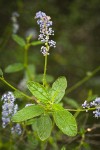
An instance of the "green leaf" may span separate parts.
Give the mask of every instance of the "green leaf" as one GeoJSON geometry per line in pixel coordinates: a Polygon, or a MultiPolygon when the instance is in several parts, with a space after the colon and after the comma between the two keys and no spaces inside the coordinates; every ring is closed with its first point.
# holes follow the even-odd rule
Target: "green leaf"
{"type": "Polygon", "coordinates": [[[47,103],[49,100],[49,95],[47,89],[46,89],[40,84],[36,82],[30,81],[29,81],[27,85],[28,87],[28,88],[33,95],[40,101],[44,103],[47,103]]]}
{"type": "Polygon", "coordinates": [[[37,133],[40,139],[43,141],[45,140],[50,136],[52,128],[52,122],[49,116],[50,115],[42,115],[41,117],[37,119],[37,133]]]}
{"type": "Polygon", "coordinates": [[[58,104],[54,103],[52,106],[52,109],[55,111],[59,110],[63,110],[63,108],[61,104],[60,103],[58,104]]]}
{"type": "Polygon", "coordinates": [[[25,125],[32,125],[33,126],[32,129],[35,127],[36,130],[37,122],[37,118],[33,118],[28,120],[25,122],[25,125]]]}
{"type": "Polygon", "coordinates": [[[3,76],[3,72],[1,68],[0,69],[0,76],[3,76]]]}
{"type": "Polygon", "coordinates": [[[33,122],[32,123],[32,130],[37,132],[37,119],[39,118],[34,118],[33,122]]]}
{"type": "Polygon", "coordinates": [[[65,90],[67,86],[67,81],[65,77],[59,77],[53,84],[51,89],[50,92],[51,96],[51,100],[56,103],[59,103],[63,97],[65,93],[65,90]]]}
{"type": "Polygon", "coordinates": [[[26,43],[25,42],[23,38],[15,34],[13,34],[12,37],[15,42],[19,45],[23,47],[24,47],[26,43]]]}
{"type": "Polygon", "coordinates": [[[73,115],[68,111],[64,109],[65,110],[55,111],[53,114],[54,120],[59,129],[65,134],[69,136],[75,136],[77,133],[77,126],[76,121],[73,115]]]}
{"type": "Polygon", "coordinates": [[[30,105],[32,106],[28,106],[19,111],[12,117],[12,121],[15,122],[20,122],[25,121],[34,117],[41,115],[44,111],[44,110],[41,106],[37,105],[30,105]]]}
{"type": "Polygon", "coordinates": [[[30,119],[25,122],[25,125],[30,125],[34,123],[34,118],[30,119]]]}
{"type": "Polygon", "coordinates": [[[29,43],[33,46],[39,45],[44,43],[40,41],[33,41],[35,42],[29,43]]]}
{"type": "Polygon", "coordinates": [[[17,63],[10,65],[5,68],[5,72],[7,73],[11,73],[21,71],[24,67],[24,65],[20,63],[17,63]]]}
{"type": "Polygon", "coordinates": [[[64,146],[60,149],[62,150],[66,150],[66,147],[64,146]]]}

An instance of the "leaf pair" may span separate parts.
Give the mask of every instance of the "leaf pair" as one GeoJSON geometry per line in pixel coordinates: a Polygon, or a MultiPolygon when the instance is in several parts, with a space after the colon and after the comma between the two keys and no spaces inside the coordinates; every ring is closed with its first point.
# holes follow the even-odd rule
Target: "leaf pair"
{"type": "MultiPolygon", "coordinates": [[[[64,110],[60,110],[53,113],[53,117],[56,124],[61,131],[65,134],[69,136],[75,136],[77,133],[77,126],[76,121],[72,114],[66,110],[62,109],[64,110]]],[[[36,119],[31,120],[31,125],[32,123],[33,129],[35,129],[36,130],[39,137],[42,141],[46,140],[50,136],[52,128],[52,121],[48,114],[47,115],[43,115],[36,119]]]]}
{"type": "MultiPolygon", "coordinates": [[[[26,41],[21,37],[15,34],[13,34],[12,37],[15,42],[22,47],[24,47],[26,45],[26,41]]],[[[34,41],[30,43],[30,45],[34,46],[42,44],[44,44],[40,41],[34,41]]]]}
{"type": "Polygon", "coordinates": [[[40,102],[45,103],[51,102],[54,103],[59,103],[62,99],[65,93],[65,90],[67,86],[67,82],[65,77],[61,77],[59,78],[53,83],[52,88],[48,91],[45,87],[40,84],[36,82],[35,82],[32,81],[28,82],[28,88],[31,92],[40,102]]]}
{"type": "Polygon", "coordinates": [[[35,129],[39,137],[42,141],[46,139],[50,136],[52,128],[52,122],[48,114],[44,114],[44,110],[41,106],[37,105],[30,105],[32,106],[28,106],[17,112],[12,118],[13,122],[20,122],[25,121],[29,119],[30,119],[32,120],[29,120],[29,124],[31,124],[35,123],[35,129]],[[37,116],[41,116],[37,118],[36,118],[37,116]],[[35,118],[35,119],[31,119],[33,118],[35,118]]]}
{"type": "Polygon", "coordinates": [[[51,111],[51,115],[53,116],[55,124],[56,124],[61,131],[69,136],[75,136],[77,133],[77,126],[76,121],[74,117],[70,112],[65,109],[59,104],[58,104],[61,100],[65,93],[65,90],[67,86],[67,82],[65,77],[60,77],[53,83],[52,88],[48,91],[45,87],[38,83],[32,81],[28,82],[28,88],[37,99],[39,101],[44,104],[44,107],[43,107],[39,105],[34,105],[26,107],[19,111],[13,116],[12,121],[16,122],[20,122],[29,120],[27,124],[34,124],[32,120],[35,117],[35,127],[38,135],[41,140],[45,140],[46,139],[50,136],[52,128],[52,122],[50,117],[47,111],[46,112],[47,102],[50,106],[52,103],[52,106],[50,110],[48,111],[51,111]],[[30,120],[28,119],[32,119],[30,120]]]}
{"type": "MultiPolygon", "coordinates": [[[[49,116],[49,115],[44,113],[44,109],[41,106],[37,105],[31,105],[33,106],[29,106],[24,108],[16,113],[12,118],[13,122],[19,122],[26,121],[26,120],[34,118],[35,116],[35,120],[33,119],[34,120],[29,120],[27,124],[33,124],[34,122],[35,121],[35,130],[36,130],[39,137],[42,141],[46,139],[50,136],[52,128],[52,122],[49,116]],[[37,116],[41,116],[37,118],[36,118],[37,116]]],[[[77,126],[76,121],[73,115],[69,112],[63,108],[64,109],[54,111],[52,114],[55,122],[58,127],[63,133],[68,135],[69,136],[75,136],[77,133],[77,126]]]]}

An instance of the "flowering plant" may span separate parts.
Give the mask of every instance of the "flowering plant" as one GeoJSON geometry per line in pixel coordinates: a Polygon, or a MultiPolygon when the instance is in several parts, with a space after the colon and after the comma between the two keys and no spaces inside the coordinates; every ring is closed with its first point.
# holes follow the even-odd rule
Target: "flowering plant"
{"type": "Polygon", "coordinates": [[[9,73],[16,72],[21,70],[25,70],[27,75],[27,81],[25,86],[27,85],[28,90],[31,92],[31,96],[30,96],[19,90],[6,81],[3,74],[3,72],[0,68],[0,80],[9,86],[13,91],[14,89],[14,93],[10,92],[5,93],[2,97],[1,100],[3,102],[2,109],[2,127],[5,128],[9,123],[11,127],[11,131],[14,135],[14,133],[22,134],[25,132],[23,128],[27,126],[27,125],[31,125],[32,126],[34,131],[42,141],[47,140],[51,135],[54,125],[55,124],[65,135],[72,136],[76,136],[78,132],[77,131],[77,122],[75,116],[69,111],[77,112],[93,110],[93,113],[95,117],[99,118],[100,116],[100,98],[96,98],[94,101],[89,103],[86,101],[82,104],[83,110],[82,108],[78,109],[70,109],[64,108],[61,102],[65,94],[65,91],[67,87],[67,81],[66,77],[62,76],[55,80],[51,87],[48,85],[47,78],[47,59],[49,54],[50,56],[50,48],[52,47],[56,48],[56,43],[55,41],[50,39],[53,34],[54,36],[54,32],[52,28],[52,24],[51,17],[46,15],[44,12],[40,11],[36,13],[35,19],[37,19],[37,23],[40,27],[40,34],[38,40],[40,41],[34,41],[36,42],[31,41],[31,34],[27,37],[26,41],[22,38],[15,34],[13,34],[13,38],[20,46],[24,48],[24,64],[18,63],[8,66],[5,70],[5,72],[9,73]],[[42,44],[40,52],[43,54],[45,60],[43,77],[42,80],[42,84],[33,80],[29,73],[28,57],[27,56],[30,45],[31,46],[40,45],[42,44]],[[21,97],[25,98],[31,102],[25,105],[25,107],[18,111],[18,104],[15,104],[16,96],[16,92],[17,94],[17,98],[21,97]]]}

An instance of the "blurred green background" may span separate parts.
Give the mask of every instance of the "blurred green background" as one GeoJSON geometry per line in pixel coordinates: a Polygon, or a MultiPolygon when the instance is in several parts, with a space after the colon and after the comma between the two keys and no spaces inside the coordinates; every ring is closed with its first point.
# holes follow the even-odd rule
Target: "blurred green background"
{"type": "MultiPolygon", "coordinates": [[[[12,34],[12,25],[11,16],[13,12],[17,12],[21,15],[18,17],[19,29],[17,34],[24,38],[27,31],[31,29],[36,30],[36,36],[34,40],[37,40],[39,32],[39,27],[38,27],[34,18],[36,12],[40,10],[46,12],[47,15],[51,16],[53,23],[53,28],[55,32],[55,36],[51,37],[57,42],[57,47],[51,50],[51,53],[49,57],[48,64],[48,68],[47,72],[55,77],[59,76],[64,75],[68,78],[68,87],[70,87],[83,78],[88,72],[93,70],[100,65],[100,7],[100,0],[88,0],[90,1],[82,0],[66,0],[62,1],[52,0],[36,0],[38,1],[30,0],[29,1],[23,0],[14,0],[16,1],[10,0],[8,1],[4,0],[0,0],[0,16],[1,20],[0,27],[0,66],[3,70],[8,64],[12,64],[14,62],[23,62],[22,56],[23,52],[17,44],[13,41],[11,36],[12,34]]],[[[42,73],[43,71],[44,59],[40,51],[40,46],[34,48],[32,47],[29,52],[29,57],[30,63],[33,63],[36,67],[37,72],[42,73]]],[[[80,98],[84,97],[85,91],[87,94],[87,88],[92,88],[96,94],[99,94],[100,81],[99,73],[80,89],[76,90],[74,94],[78,96],[78,93],[82,92],[82,96],[78,97],[80,98]]],[[[19,75],[14,74],[6,77],[18,82],[20,77],[20,73],[19,75]]]]}
{"type": "MultiPolygon", "coordinates": [[[[31,29],[35,31],[35,36],[33,40],[37,40],[39,32],[39,27],[34,19],[36,12],[41,11],[45,12],[47,15],[51,16],[51,20],[53,21],[53,28],[56,34],[52,38],[58,43],[55,49],[51,49],[50,55],[48,58],[48,66],[47,73],[51,75],[56,79],[58,77],[63,75],[67,77],[68,81],[68,88],[69,88],[81,80],[92,71],[100,65],[100,0],[65,0],[61,1],[57,0],[8,0],[10,1],[4,0],[0,0],[0,66],[3,70],[10,64],[17,62],[23,62],[23,49],[18,46],[12,39],[12,24],[11,17],[13,12],[18,12],[20,16],[18,17],[19,29],[17,34],[22,37],[25,38],[26,33],[31,29]]],[[[100,96],[100,72],[98,72],[89,80],[68,94],[68,96],[76,100],[81,104],[88,96],[91,91],[95,95],[100,96]]],[[[44,59],[43,55],[40,52],[40,45],[35,47],[31,47],[29,51],[29,63],[33,63],[36,68],[36,73],[43,73],[44,59]]],[[[6,79],[16,87],[23,77],[23,72],[18,72],[20,73],[5,74],[6,79]]],[[[6,87],[0,80],[0,95],[10,88],[6,87]]]]}

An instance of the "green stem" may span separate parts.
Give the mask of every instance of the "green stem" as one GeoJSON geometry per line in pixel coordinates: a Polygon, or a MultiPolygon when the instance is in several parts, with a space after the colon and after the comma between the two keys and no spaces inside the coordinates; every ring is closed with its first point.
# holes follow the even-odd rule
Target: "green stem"
{"type": "Polygon", "coordinates": [[[47,56],[46,54],[45,59],[44,69],[43,80],[43,86],[47,85],[46,84],[46,76],[47,64],[47,56]]]}
{"type": "Polygon", "coordinates": [[[24,65],[26,69],[28,65],[28,50],[29,48],[28,43],[25,47],[24,58],[24,65]]]}
{"type": "Polygon", "coordinates": [[[80,143],[76,148],[75,150],[81,150],[81,148],[84,143],[85,138],[85,134],[82,134],[82,137],[80,143]]]}
{"type": "Polygon", "coordinates": [[[25,45],[24,54],[24,66],[28,76],[30,80],[32,79],[28,66],[28,52],[30,45],[29,41],[26,42],[29,42],[25,45]]]}
{"type": "Polygon", "coordinates": [[[81,109],[67,109],[65,110],[72,111],[79,112],[83,112],[87,110],[88,111],[97,109],[95,107],[93,108],[81,109]]]}
{"type": "Polygon", "coordinates": [[[87,76],[82,79],[82,80],[78,82],[70,88],[67,90],[66,89],[66,94],[70,93],[71,92],[80,86],[92,77],[99,71],[100,71],[100,66],[98,67],[92,72],[87,76]]]}
{"type": "Polygon", "coordinates": [[[27,95],[20,91],[9,83],[2,77],[0,77],[1,82],[2,81],[12,89],[15,91],[19,91],[23,96],[29,99],[33,99],[31,97],[27,95]]]}

